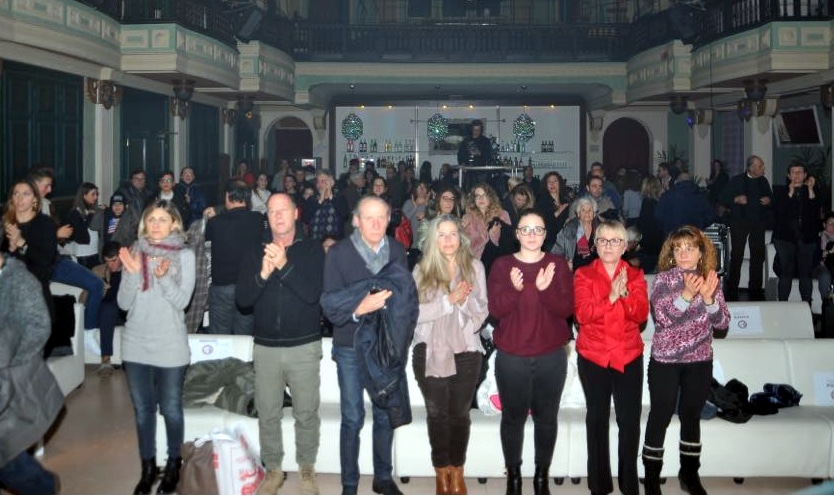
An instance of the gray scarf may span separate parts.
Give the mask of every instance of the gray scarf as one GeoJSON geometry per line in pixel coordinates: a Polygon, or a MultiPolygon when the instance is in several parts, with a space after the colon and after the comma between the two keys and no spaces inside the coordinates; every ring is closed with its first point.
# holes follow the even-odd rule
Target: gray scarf
{"type": "Polygon", "coordinates": [[[373,251],[361,237],[359,230],[354,230],[350,237],[351,241],[359,254],[366,263],[366,267],[375,275],[387,264],[390,258],[390,239],[385,239],[377,254],[373,251]]]}

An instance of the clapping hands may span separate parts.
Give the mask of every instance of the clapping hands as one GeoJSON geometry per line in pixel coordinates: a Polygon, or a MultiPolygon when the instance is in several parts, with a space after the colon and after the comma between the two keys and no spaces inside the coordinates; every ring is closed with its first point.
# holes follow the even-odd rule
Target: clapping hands
{"type": "Polygon", "coordinates": [[[460,281],[450,293],[448,298],[450,303],[454,305],[461,305],[467,300],[468,296],[473,290],[473,286],[465,281],[460,281]]]}
{"type": "Polygon", "coordinates": [[[695,296],[700,294],[704,300],[705,304],[710,305],[714,303],[714,295],[719,283],[718,277],[714,270],[710,270],[705,278],[695,273],[684,273],[684,289],[681,296],[687,301],[691,301],[695,296]]]}
{"type": "Polygon", "coordinates": [[[626,267],[622,267],[619,273],[612,278],[611,289],[609,295],[609,301],[613,304],[617,299],[628,296],[627,284],[628,278],[626,267]]]}

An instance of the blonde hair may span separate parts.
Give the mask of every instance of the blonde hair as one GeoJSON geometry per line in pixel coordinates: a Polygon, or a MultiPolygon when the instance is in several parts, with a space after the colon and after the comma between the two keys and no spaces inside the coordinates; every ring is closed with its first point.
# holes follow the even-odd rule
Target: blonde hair
{"type": "Polygon", "coordinates": [[[689,225],[681,227],[670,233],[662,246],[658,261],[657,267],[659,271],[666,271],[676,266],[676,262],[674,258],[674,249],[682,245],[687,244],[698,247],[701,253],[696,269],[700,276],[706,277],[710,271],[717,269],[717,253],[714,244],[699,228],[689,225]]]}
{"type": "Polygon", "coordinates": [[[424,303],[439,291],[449,295],[451,290],[450,286],[453,275],[449,273],[447,260],[440,251],[437,245],[439,225],[448,222],[454,224],[458,232],[460,244],[455,254],[455,262],[459,268],[462,280],[474,286],[474,275],[473,262],[475,258],[472,252],[470,241],[464,233],[458,218],[448,214],[443,214],[431,220],[428,225],[425,240],[422,246],[423,252],[422,258],[418,266],[418,279],[417,283],[419,300],[424,303]]]}
{"type": "Polygon", "coordinates": [[[499,199],[494,189],[490,186],[484,183],[480,183],[475,185],[467,195],[466,206],[466,213],[471,213],[488,221],[500,216],[503,209],[499,199]],[[479,188],[483,189],[489,202],[489,205],[485,214],[482,214],[475,202],[475,190],[479,188]]]}
{"type": "Polygon", "coordinates": [[[662,189],[660,181],[656,176],[649,176],[643,179],[640,191],[642,198],[650,198],[656,200],[660,198],[662,189]]]}
{"type": "Polygon", "coordinates": [[[177,208],[172,201],[157,199],[146,207],[142,215],[138,228],[138,237],[146,237],[148,233],[146,225],[148,219],[153,211],[157,209],[161,209],[171,216],[173,221],[172,232],[179,232],[184,238],[186,235],[183,226],[182,218],[177,208]]]}
{"type": "Polygon", "coordinates": [[[604,230],[614,234],[626,244],[628,240],[628,234],[624,225],[619,220],[604,220],[595,228],[594,238],[597,239],[600,237],[600,233],[604,230]]]}

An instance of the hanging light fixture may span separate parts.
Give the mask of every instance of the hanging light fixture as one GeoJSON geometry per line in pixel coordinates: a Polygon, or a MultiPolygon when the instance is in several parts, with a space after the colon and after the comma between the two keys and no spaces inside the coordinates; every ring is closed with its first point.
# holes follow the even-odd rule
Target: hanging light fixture
{"type": "MultiPolygon", "coordinates": [[[[358,140],[363,135],[364,129],[363,121],[358,115],[351,111],[343,120],[341,124],[341,132],[343,137],[350,142],[358,140]]],[[[355,89],[355,84],[351,83],[349,87],[352,96],[355,89]]]]}
{"type": "MultiPolygon", "coordinates": [[[[520,142],[525,143],[530,141],[535,136],[535,121],[526,113],[527,107],[525,103],[523,112],[518,116],[516,118],[513,123],[513,136],[520,142]]],[[[526,95],[527,86],[523,84],[519,89],[526,95]]]]}
{"type": "Polygon", "coordinates": [[[441,86],[437,85],[435,88],[437,96],[436,105],[437,112],[429,118],[427,122],[427,135],[429,140],[433,142],[438,142],[444,139],[449,133],[449,123],[447,118],[439,112],[439,97],[441,86]]]}

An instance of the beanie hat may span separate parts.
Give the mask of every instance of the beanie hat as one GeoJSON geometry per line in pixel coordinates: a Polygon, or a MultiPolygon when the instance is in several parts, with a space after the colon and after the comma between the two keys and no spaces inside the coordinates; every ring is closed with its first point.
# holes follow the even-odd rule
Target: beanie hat
{"type": "Polygon", "coordinates": [[[119,203],[126,204],[124,196],[120,193],[114,193],[111,197],[110,202],[110,206],[114,203],[119,203]]]}

